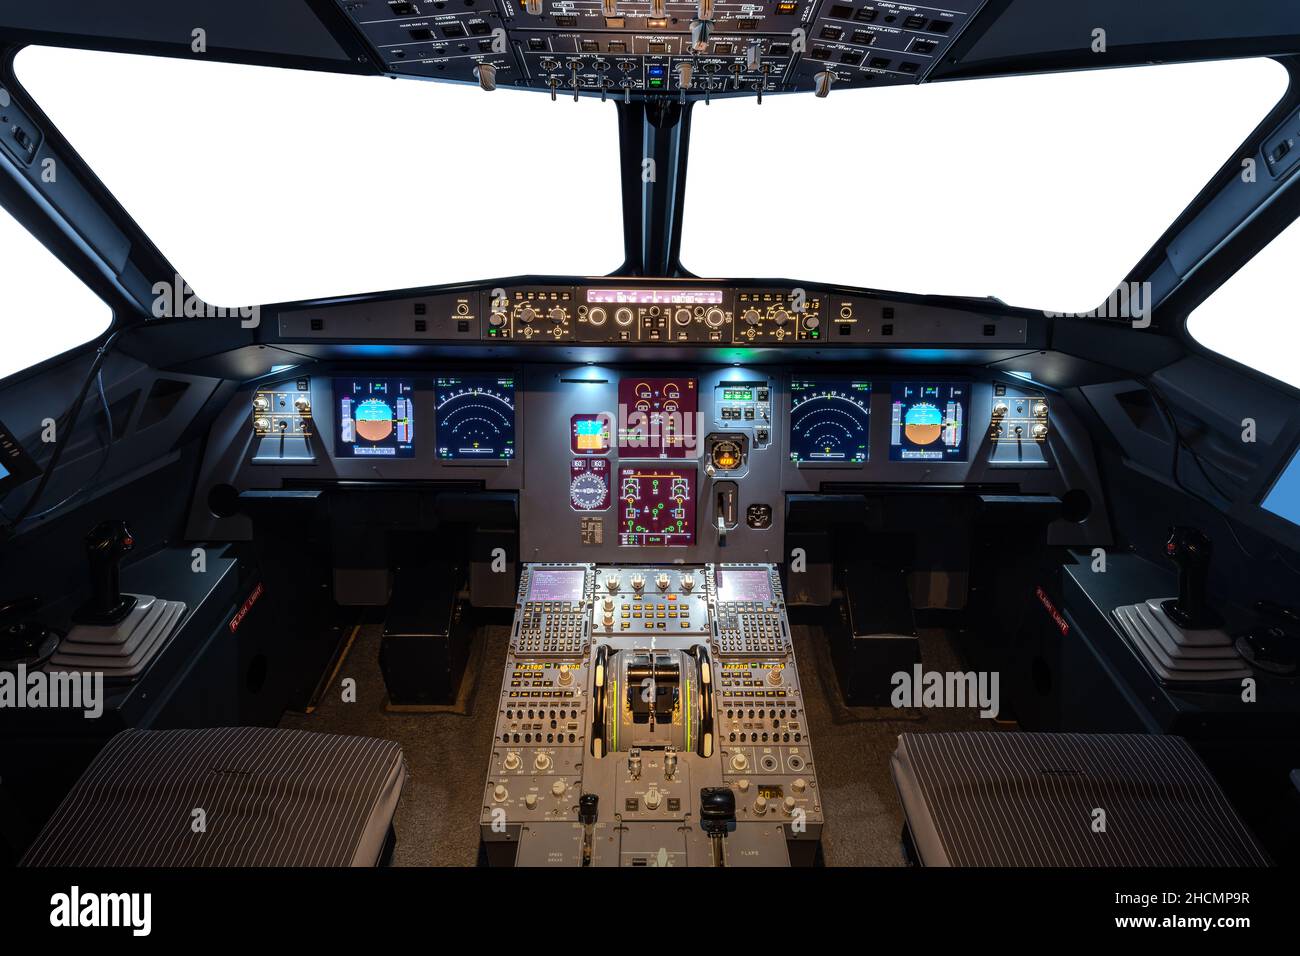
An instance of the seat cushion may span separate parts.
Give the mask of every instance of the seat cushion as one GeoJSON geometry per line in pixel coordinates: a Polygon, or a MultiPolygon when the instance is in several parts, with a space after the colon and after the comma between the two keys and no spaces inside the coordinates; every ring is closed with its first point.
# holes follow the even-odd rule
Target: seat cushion
{"type": "Polygon", "coordinates": [[[1168,736],[972,732],[958,733],[902,734],[890,764],[920,863],[929,866],[1267,866],[1269,861],[1205,766],[1184,739],[1168,736]],[[1104,811],[1104,833],[1095,830],[1096,810],[1104,811]]]}
{"type": "Polygon", "coordinates": [[[214,728],[158,731],[127,730],[113,737],[90,765],[26,853],[22,866],[372,866],[378,863],[407,773],[401,750],[393,741],[271,728],[214,728]]]}

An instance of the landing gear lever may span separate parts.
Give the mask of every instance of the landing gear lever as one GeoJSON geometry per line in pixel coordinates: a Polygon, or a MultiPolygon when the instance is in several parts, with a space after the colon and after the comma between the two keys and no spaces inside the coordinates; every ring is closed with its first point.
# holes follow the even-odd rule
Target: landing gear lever
{"type": "Polygon", "coordinates": [[[734,826],[736,821],[736,805],[734,792],[728,787],[707,787],[700,790],[700,817],[702,829],[710,837],[714,867],[725,867],[724,841],[730,828],[734,826]]]}
{"type": "Polygon", "coordinates": [[[91,598],[75,612],[74,621],[80,624],[103,626],[118,624],[136,606],[136,596],[122,594],[120,588],[120,563],[123,556],[134,547],[134,539],[124,521],[104,521],[97,526],[84,538],[91,579],[91,598]]]}
{"type": "Polygon", "coordinates": [[[1211,540],[1198,529],[1184,526],[1174,526],[1166,546],[1166,554],[1179,568],[1179,595],[1176,600],[1164,602],[1163,607],[1167,615],[1180,627],[1190,630],[1204,629],[1220,626],[1222,620],[1207,604],[1208,569],[1213,549],[1211,540]]]}

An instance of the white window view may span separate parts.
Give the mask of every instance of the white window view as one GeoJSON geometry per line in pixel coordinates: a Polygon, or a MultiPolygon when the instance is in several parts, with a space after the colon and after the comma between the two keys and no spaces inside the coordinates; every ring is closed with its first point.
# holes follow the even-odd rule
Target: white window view
{"type": "Polygon", "coordinates": [[[1300,221],[1296,221],[1271,242],[1194,311],[1187,320],[1188,333],[1206,348],[1296,387],[1300,386],[1300,332],[1295,313],[1295,267],[1300,258],[1300,221]]]}
{"type": "Polygon", "coordinates": [[[588,102],[575,109],[540,109],[536,97],[503,88],[486,111],[480,90],[457,86],[33,46],[19,53],[15,71],[30,93],[202,300],[216,306],[233,307],[518,274],[601,274],[623,263],[617,130],[614,106],[588,102]],[[563,224],[563,242],[551,232],[563,224]],[[582,142],[582,150],[556,149],[582,142]]]}
{"type": "Polygon", "coordinates": [[[683,226],[682,263],[696,275],[795,278],[922,294],[996,297],[1014,306],[1074,314],[1096,310],[1288,89],[1287,71],[1272,60],[1243,60],[893,87],[840,95],[810,105],[804,97],[777,97],[765,101],[757,118],[752,100],[726,100],[695,110],[683,226]],[[753,132],[759,124],[767,133],[763,150],[752,152],[753,132]],[[1160,110],[1137,109],[1142,103],[1160,103],[1160,110]]]}
{"type": "Polygon", "coordinates": [[[108,328],[112,319],[112,311],[32,235],[5,211],[0,208],[0,248],[3,252],[0,270],[4,277],[5,301],[0,327],[0,378],[6,377],[90,341],[108,328]]]}

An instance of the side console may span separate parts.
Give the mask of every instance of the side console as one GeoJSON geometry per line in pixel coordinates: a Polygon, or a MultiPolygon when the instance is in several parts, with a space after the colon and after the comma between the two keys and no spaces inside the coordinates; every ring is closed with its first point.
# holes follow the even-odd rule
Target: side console
{"type": "Polygon", "coordinates": [[[531,563],[523,571],[481,813],[481,835],[490,863],[527,866],[729,866],[811,864],[819,844],[823,815],[803,702],[778,573],[772,564],[638,567],[531,563]]]}

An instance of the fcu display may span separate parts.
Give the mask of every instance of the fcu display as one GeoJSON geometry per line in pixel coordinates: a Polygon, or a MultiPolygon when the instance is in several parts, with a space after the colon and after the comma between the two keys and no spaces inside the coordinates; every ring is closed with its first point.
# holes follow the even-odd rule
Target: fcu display
{"type": "Polygon", "coordinates": [[[645,458],[678,459],[694,456],[698,440],[695,427],[698,404],[697,382],[690,378],[624,378],[619,382],[618,391],[620,427],[618,437],[618,453],[620,458],[645,458]]]}
{"type": "Polygon", "coordinates": [[[869,457],[871,382],[850,379],[804,379],[791,382],[790,417],[790,459],[801,466],[817,466],[862,465],[869,457]]]}
{"type": "Polygon", "coordinates": [[[515,384],[512,376],[479,375],[473,376],[439,377],[435,383],[437,458],[445,460],[511,460],[515,453],[515,384]]]}
{"type": "Polygon", "coordinates": [[[693,468],[649,467],[628,467],[619,468],[620,506],[621,510],[619,544],[625,547],[685,547],[694,544],[695,488],[695,474],[693,468]]]}
{"type": "Polygon", "coordinates": [[[892,406],[890,459],[896,461],[964,461],[966,457],[966,437],[968,413],[968,385],[964,383],[925,384],[921,383],[899,383],[892,386],[892,406]]]}
{"type": "Polygon", "coordinates": [[[335,451],[338,457],[411,457],[414,453],[414,435],[413,386],[410,381],[386,378],[369,379],[335,379],[333,384],[335,403],[340,417],[335,451]]]}

